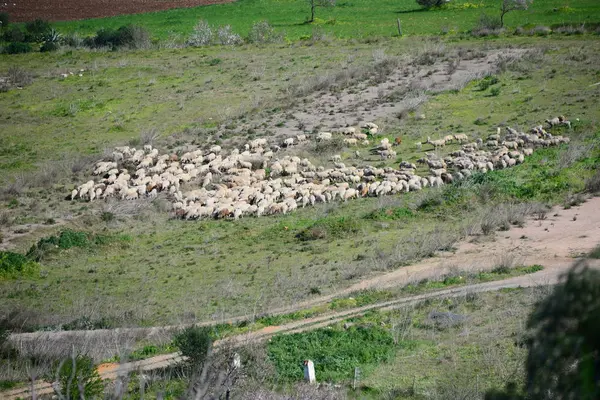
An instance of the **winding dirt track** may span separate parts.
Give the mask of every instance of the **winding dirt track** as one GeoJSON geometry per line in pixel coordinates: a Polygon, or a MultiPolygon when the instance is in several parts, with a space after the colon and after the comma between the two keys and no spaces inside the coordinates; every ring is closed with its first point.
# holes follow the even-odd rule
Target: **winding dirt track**
{"type": "MultiPolygon", "coordinates": [[[[544,220],[529,220],[524,228],[515,228],[505,232],[499,232],[496,240],[483,243],[462,242],[455,253],[444,253],[411,266],[365,280],[330,295],[295,305],[294,311],[325,302],[335,297],[346,295],[354,291],[369,288],[383,288],[396,286],[427,278],[434,278],[457,268],[461,270],[483,270],[492,268],[507,257],[513,258],[513,262],[526,265],[541,264],[546,268],[538,273],[492,282],[463,286],[415,296],[407,297],[294,322],[280,326],[269,327],[253,332],[228,339],[230,343],[237,344],[261,341],[276,334],[287,334],[320,328],[375,309],[388,310],[414,304],[427,299],[443,297],[459,297],[471,293],[493,291],[505,288],[542,286],[555,284],[563,273],[572,265],[575,258],[591,251],[600,241],[600,196],[569,210],[553,209],[544,220]]],[[[142,361],[105,366],[100,372],[103,379],[115,379],[135,371],[143,372],[167,367],[183,360],[179,352],[150,358],[142,361]]],[[[95,335],[107,335],[108,329],[98,331],[40,332],[11,335],[10,340],[18,347],[30,341],[64,341],[76,336],[91,337],[95,335]]],[[[0,399],[13,399],[31,397],[31,388],[22,388],[0,393],[0,399]]],[[[51,394],[53,389],[49,383],[39,381],[34,384],[36,394],[51,394]]],[[[172,331],[178,327],[158,327],[145,330],[149,336],[172,331]]],[[[590,266],[600,269],[600,260],[590,260],[590,266]]],[[[291,309],[281,309],[280,313],[292,311],[291,309]]],[[[221,346],[223,342],[216,342],[215,346],[221,346]]],[[[123,332],[129,329],[117,330],[123,332]]],[[[146,328],[133,328],[141,330],[146,328]]]]}
{"type": "Polygon", "coordinates": [[[0,3],[0,12],[8,12],[12,21],[17,22],[30,21],[39,18],[51,21],[74,20],[115,16],[126,14],[132,14],[167,10],[177,8],[185,8],[232,2],[236,0],[5,0],[0,3]]]}

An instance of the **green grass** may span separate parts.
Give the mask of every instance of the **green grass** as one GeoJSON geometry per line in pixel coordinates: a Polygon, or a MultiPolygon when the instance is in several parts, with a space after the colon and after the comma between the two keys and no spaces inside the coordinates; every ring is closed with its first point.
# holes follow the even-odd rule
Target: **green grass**
{"type": "MultiPolygon", "coordinates": [[[[312,25],[304,23],[309,14],[309,8],[305,0],[240,0],[234,3],[187,9],[179,9],[161,12],[78,21],[63,22],[55,24],[61,32],[73,32],[92,33],[101,28],[116,28],[131,23],[143,26],[150,30],[153,36],[160,39],[181,35],[188,36],[199,19],[205,19],[214,25],[231,25],[234,31],[245,36],[255,22],[266,19],[279,31],[284,33],[286,38],[292,40],[310,36],[315,28],[339,37],[352,38],[364,38],[374,36],[397,36],[396,19],[400,17],[404,35],[437,34],[441,32],[464,32],[474,27],[482,13],[498,14],[499,5],[497,0],[464,1],[460,0],[454,1],[444,9],[425,11],[412,0],[359,0],[338,2],[336,7],[327,9],[321,8],[317,10],[317,19],[312,25]]],[[[579,0],[566,6],[563,0],[547,0],[534,2],[529,11],[515,11],[506,16],[506,27],[546,25],[570,23],[578,24],[600,22],[599,9],[596,0],[579,0]]]]}
{"type": "Polygon", "coordinates": [[[277,371],[276,380],[281,382],[300,381],[303,376],[302,360],[312,360],[315,365],[315,369],[320,381],[332,381],[349,380],[352,376],[355,366],[365,370],[373,369],[379,364],[388,360],[392,357],[394,345],[392,338],[388,331],[377,327],[367,327],[353,326],[346,330],[338,326],[333,328],[326,328],[304,333],[276,336],[269,341],[268,348],[269,356],[277,371]]]}

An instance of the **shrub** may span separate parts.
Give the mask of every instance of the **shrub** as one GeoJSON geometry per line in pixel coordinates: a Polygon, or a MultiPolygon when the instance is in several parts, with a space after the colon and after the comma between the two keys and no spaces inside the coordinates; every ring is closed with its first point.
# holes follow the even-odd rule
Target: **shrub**
{"type": "Polygon", "coordinates": [[[600,245],[593,250],[589,253],[588,257],[594,259],[600,259],[600,245]]]}
{"type": "Polygon", "coordinates": [[[591,177],[586,180],[585,187],[586,191],[590,193],[600,193],[600,170],[597,170],[595,174],[591,177]]]}
{"type": "Polygon", "coordinates": [[[31,74],[26,70],[20,67],[14,66],[9,68],[7,76],[11,84],[19,87],[23,87],[32,83],[33,79],[31,74]]]}
{"type": "Polygon", "coordinates": [[[116,48],[117,47],[129,47],[134,49],[145,48],[150,45],[149,33],[144,28],[134,25],[125,25],[116,30],[110,29],[100,29],[94,37],[87,38],[83,41],[86,46],[95,48],[108,47],[116,48]]]}
{"type": "Polygon", "coordinates": [[[21,275],[30,275],[37,271],[40,266],[36,263],[31,261],[26,257],[21,254],[7,251],[0,251],[0,277],[7,278],[15,277],[21,275]]]}
{"type": "Polygon", "coordinates": [[[28,258],[35,261],[40,261],[45,256],[59,249],[68,249],[74,247],[86,247],[90,242],[86,233],[75,231],[68,229],[60,232],[59,236],[51,236],[40,239],[37,243],[31,247],[27,253],[28,258]]]}
{"type": "Polygon", "coordinates": [[[44,42],[40,48],[40,52],[52,52],[57,50],[61,47],[60,46],[58,42],[44,42]]]}
{"type": "Polygon", "coordinates": [[[58,391],[64,398],[73,399],[88,398],[86,399],[100,398],[104,390],[104,386],[91,358],[87,356],[79,355],[77,357],[66,359],[60,362],[57,367],[58,387],[58,391]]]}
{"type": "Polygon", "coordinates": [[[32,48],[30,44],[21,42],[12,42],[7,46],[5,47],[3,52],[7,54],[19,54],[28,53],[32,51],[32,48]]]}
{"type": "Polygon", "coordinates": [[[25,24],[26,38],[27,42],[39,42],[43,40],[44,36],[48,34],[52,30],[51,26],[48,21],[47,21],[41,19],[37,19],[29,22],[25,24]]]}
{"type": "Polygon", "coordinates": [[[142,27],[130,24],[125,26],[120,27],[117,31],[117,46],[126,46],[133,49],[140,49],[149,47],[150,43],[150,36],[148,31],[142,27]]]}
{"type": "Polygon", "coordinates": [[[316,221],[314,224],[306,228],[296,235],[296,238],[302,241],[307,241],[325,238],[333,238],[331,239],[346,237],[360,232],[361,226],[357,219],[350,217],[326,217],[316,221]]]}
{"type": "Polygon", "coordinates": [[[204,363],[212,347],[212,339],[210,333],[210,329],[206,327],[199,327],[193,326],[185,329],[176,335],[173,341],[173,344],[178,347],[182,354],[184,356],[188,358],[188,363],[192,366],[198,368],[204,363]]]}
{"type": "Polygon", "coordinates": [[[25,35],[22,31],[18,26],[12,26],[9,28],[4,29],[3,38],[4,41],[9,42],[24,42],[25,40],[25,35]]]}
{"type": "Polygon", "coordinates": [[[499,95],[501,91],[499,87],[495,87],[491,89],[490,94],[491,96],[495,97],[499,95]]]}
{"type": "Polygon", "coordinates": [[[61,41],[60,41],[62,45],[76,48],[84,45],[84,41],[79,35],[75,33],[73,33],[62,36],[61,41]]]}
{"type": "Polygon", "coordinates": [[[4,12],[0,12],[0,29],[7,29],[10,23],[10,18],[8,13],[4,12]]]}
{"type": "Polygon", "coordinates": [[[449,0],[416,0],[417,4],[418,4],[423,7],[428,8],[439,7],[449,2],[449,0]]]}
{"type": "Polygon", "coordinates": [[[388,360],[394,355],[394,344],[392,336],[387,329],[377,326],[352,326],[348,329],[333,328],[319,329],[314,331],[273,337],[268,344],[268,351],[269,357],[276,367],[278,379],[284,382],[298,381],[302,379],[303,375],[302,361],[309,359],[314,361],[316,374],[320,382],[337,381],[352,377],[355,367],[360,367],[363,371],[388,360]]]}
{"type": "Polygon", "coordinates": [[[234,45],[241,44],[242,40],[241,36],[233,32],[230,25],[226,25],[219,28],[217,32],[217,40],[219,44],[224,45],[234,45]]]}
{"type": "Polygon", "coordinates": [[[479,18],[478,22],[475,28],[471,32],[473,36],[486,36],[497,35],[502,32],[502,22],[498,17],[487,14],[481,14],[479,18]]]}
{"type": "Polygon", "coordinates": [[[266,21],[261,21],[254,23],[248,35],[248,41],[252,43],[269,43],[280,42],[282,39],[282,35],[276,33],[271,25],[266,21]]]}
{"type": "Polygon", "coordinates": [[[211,44],[213,40],[214,34],[213,30],[208,22],[204,20],[200,20],[196,25],[192,34],[187,41],[187,45],[195,47],[205,46],[211,44]]]}

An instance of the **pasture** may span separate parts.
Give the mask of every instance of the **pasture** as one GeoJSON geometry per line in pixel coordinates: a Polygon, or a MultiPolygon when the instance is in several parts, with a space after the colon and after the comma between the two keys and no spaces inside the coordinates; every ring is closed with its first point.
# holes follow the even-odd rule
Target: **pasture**
{"type": "MultiPolygon", "coordinates": [[[[412,0],[364,0],[338,1],[334,8],[318,8],[315,23],[309,24],[305,23],[311,12],[305,0],[241,0],[232,3],[186,9],[177,9],[160,12],[76,21],[63,22],[56,24],[61,31],[91,34],[101,28],[114,28],[131,23],[146,27],[156,39],[182,40],[189,35],[199,19],[204,19],[214,25],[231,25],[233,31],[245,36],[256,21],[266,20],[290,40],[297,40],[303,37],[310,37],[315,29],[334,37],[360,39],[397,36],[396,19],[401,18],[404,35],[416,35],[467,32],[475,26],[481,14],[499,14],[499,4],[498,0],[454,1],[441,9],[425,11],[412,0]]],[[[582,0],[567,2],[560,0],[535,1],[529,11],[516,11],[507,15],[506,22],[508,29],[514,29],[519,26],[533,27],[538,25],[595,24],[599,22],[597,3],[593,0],[582,0]]]]}
{"type": "MultiPolygon", "coordinates": [[[[353,285],[431,257],[452,254],[461,240],[481,249],[498,241],[504,231],[524,225],[533,214],[541,222],[552,205],[570,209],[600,190],[600,71],[600,37],[595,30],[600,17],[597,1],[536,0],[529,10],[507,13],[505,33],[480,39],[469,34],[483,13],[498,14],[498,0],[454,1],[441,8],[423,12],[413,0],[339,1],[335,8],[318,8],[315,23],[304,23],[309,9],[303,0],[242,0],[226,4],[86,20],[54,22],[61,34],[91,35],[101,29],[136,24],[149,30],[153,42],[145,49],[64,47],[56,52],[0,55],[0,83],[19,82],[0,92],[0,268],[0,319],[13,331],[94,329],[213,322],[227,335],[405,295],[528,274],[543,269],[507,257],[481,272],[477,266],[447,266],[457,273],[413,282],[406,286],[333,298],[353,285]],[[72,191],[91,179],[96,161],[110,159],[116,146],[152,146],[172,161],[191,150],[222,146],[224,154],[255,139],[266,139],[276,158],[303,157],[319,168],[365,167],[398,169],[400,163],[416,164],[415,172],[423,176],[433,172],[426,160],[446,158],[463,150],[457,139],[438,149],[427,141],[463,133],[474,144],[510,127],[525,132],[544,123],[552,135],[519,165],[483,172],[437,187],[386,196],[320,203],[285,214],[215,218],[187,219],[175,205],[178,192],[165,190],[136,200],[72,198],[72,191]],[[200,18],[215,26],[226,25],[245,37],[255,22],[265,19],[285,37],[279,43],[192,47],[183,45],[200,18]],[[343,142],[341,135],[328,143],[317,143],[318,133],[375,121],[380,131],[365,142],[343,142]],[[373,150],[384,138],[395,144],[393,156],[385,157],[373,150]],[[572,125],[548,127],[544,120],[566,115],[572,125]],[[586,27],[586,31],[534,30],[538,26],[586,27]],[[306,134],[307,142],[284,147],[284,139],[306,134]],[[233,317],[249,317],[242,325],[229,324],[233,317]],[[404,37],[397,37],[396,20],[401,19],[404,37]],[[568,137],[567,141],[545,145],[557,137],[568,137]],[[514,33],[516,28],[533,29],[529,34],[514,33]],[[27,268],[12,268],[18,260],[27,268]]],[[[380,343],[357,355],[348,346],[339,348],[365,372],[350,398],[455,398],[499,386],[522,369],[524,350],[520,344],[524,318],[543,289],[511,291],[422,304],[409,310],[371,314],[325,329],[277,338],[260,349],[272,386],[288,391],[298,378],[298,348],[329,340],[380,343]],[[441,328],[429,320],[431,310],[468,315],[467,323],[441,328]]],[[[173,398],[181,393],[186,382],[172,376],[148,384],[148,393],[164,390],[173,398]]],[[[338,395],[351,385],[351,373],[319,365],[326,379],[344,385],[338,395]]],[[[133,349],[136,359],[175,349],[139,342],[133,349]]],[[[0,361],[0,383],[6,387],[15,384],[8,357],[0,361]]],[[[327,349],[314,344],[312,358],[331,358],[327,349]]],[[[200,179],[193,179],[179,188],[184,194],[199,187],[200,179]]],[[[220,170],[209,188],[224,184],[220,170]]],[[[265,178],[271,174],[272,164],[265,164],[265,178]]]]}
{"type": "MultiPolygon", "coordinates": [[[[184,221],[173,219],[167,197],[137,202],[108,201],[84,202],[64,200],[73,184],[87,180],[87,161],[112,144],[139,143],[140,133],[156,128],[158,146],[171,150],[182,144],[233,143],[240,138],[266,137],[289,112],[270,107],[284,101],[293,109],[301,100],[284,96],[286,87],[311,77],[316,64],[325,73],[355,66],[367,68],[374,63],[372,45],[356,44],[255,48],[210,48],[201,52],[189,49],[167,50],[173,61],[158,59],[165,51],[79,53],[80,61],[69,61],[74,55],[59,54],[18,56],[10,59],[28,66],[37,76],[31,86],[4,94],[2,100],[13,113],[3,116],[5,151],[2,162],[6,177],[19,179],[4,191],[6,237],[14,237],[10,244],[25,252],[38,239],[68,227],[78,230],[111,235],[120,238],[100,246],[75,248],[48,255],[42,262],[42,278],[1,282],[3,297],[9,309],[35,310],[37,325],[64,323],[83,315],[93,319],[109,318],[112,325],[152,324],[211,319],[222,321],[234,315],[259,313],[333,291],[374,272],[387,270],[445,249],[468,232],[480,230],[481,218],[500,203],[569,204],[598,164],[598,109],[592,106],[598,96],[597,87],[589,86],[597,77],[594,43],[564,37],[557,40],[524,38],[510,43],[537,50],[533,58],[526,58],[497,74],[499,93],[492,96],[476,79],[460,89],[431,94],[428,101],[400,118],[393,115],[380,122],[387,137],[403,136],[404,142],[398,149],[399,159],[414,162],[429,148],[415,149],[414,142],[446,132],[463,132],[475,139],[495,132],[497,125],[532,126],[557,113],[579,117],[570,135],[574,141],[569,146],[540,150],[519,167],[490,174],[491,180],[480,184],[446,188],[378,199],[369,198],[299,210],[289,215],[226,221],[184,221]],[[271,120],[251,133],[234,131],[253,119],[252,113],[271,120]],[[83,77],[56,78],[56,73],[67,65],[84,70],[83,77]],[[249,104],[247,88],[264,88],[265,103],[249,104]],[[239,71],[259,62],[263,76],[256,80],[239,71]],[[231,114],[224,114],[222,105],[247,104],[231,114]],[[71,109],[70,104],[78,104],[70,114],[51,113],[58,106],[71,109]],[[287,55],[291,59],[285,69],[279,61],[287,55]],[[176,69],[177,60],[194,68],[176,69]],[[198,85],[213,88],[196,93],[198,85]],[[221,59],[218,65],[209,65],[213,58],[221,59]]],[[[389,40],[377,44],[389,57],[418,56],[406,41],[389,40]]],[[[353,148],[337,148],[348,164],[383,163],[378,157],[355,158],[353,148]]],[[[327,164],[329,155],[314,153],[301,147],[291,151],[309,156],[318,165],[327,164]]],[[[443,43],[441,61],[463,44],[443,43]]],[[[488,49],[489,43],[469,43],[469,48],[488,49]]],[[[493,45],[502,50],[502,41],[493,45]]],[[[452,144],[444,152],[458,148],[452,144]]]]}

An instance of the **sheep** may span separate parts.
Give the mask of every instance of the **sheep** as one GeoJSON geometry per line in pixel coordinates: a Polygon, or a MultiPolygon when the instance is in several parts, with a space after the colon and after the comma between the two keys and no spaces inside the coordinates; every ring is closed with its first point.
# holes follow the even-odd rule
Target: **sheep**
{"type": "Polygon", "coordinates": [[[335,155],[333,155],[330,160],[333,162],[341,162],[342,158],[341,159],[341,155],[337,154],[335,155]]]}
{"type": "Polygon", "coordinates": [[[402,138],[400,137],[395,137],[394,141],[394,145],[397,146],[401,145],[402,143],[402,138]]]}
{"type": "Polygon", "coordinates": [[[343,142],[347,145],[351,145],[353,146],[358,144],[358,140],[355,138],[344,138],[343,142]]]}
{"type": "Polygon", "coordinates": [[[453,136],[454,140],[461,144],[469,140],[467,135],[463,134],[456,134],[454,135],[453,136]]]}
{"type": "Polygon", "coordinates": [[[353,127],[344,127],[339,129],[339,133],[345,135],[353,135],[356,133],[356,129],[353,127]]]}
{"type": "Polygon", "coordinates": [[[446,143],[452,143],[454,140],[454,135],[446,135],[442,140],[446,143]]]}
{"type": "Polygon", "coordinates": [[[283,143],[284,146],[287,147],[292,147],[294,144],[294,138],[289,137],[291,138],[286,138],[283,143]]]}
{"type": "Polygon", "coordinates": [[[332,140],[332,134],[329,132],[319,132],[316,137],[317,141],[319,142],[323,141],[327,141],[332,140]]]}
{"type": "Polygon", "coordinates": [[[447,142],[443,139],[437,140],[431,140],[430,136],[429,138],[428,136],[426,143],[429,144],[430,144],[436,149],[440,147],[444,147],[446,143],[447,142]]]}
{"type": "Polygon", "coordinates": [[[296,136],[296,139],[299,143],[303,143],[307,141],[307,138],[305,134],[300,134],[296,136]]]}

